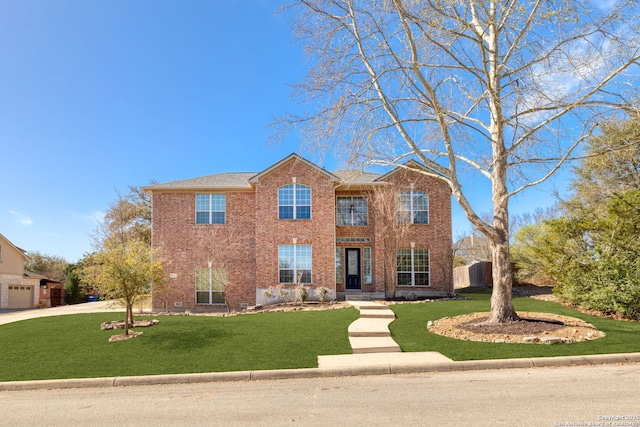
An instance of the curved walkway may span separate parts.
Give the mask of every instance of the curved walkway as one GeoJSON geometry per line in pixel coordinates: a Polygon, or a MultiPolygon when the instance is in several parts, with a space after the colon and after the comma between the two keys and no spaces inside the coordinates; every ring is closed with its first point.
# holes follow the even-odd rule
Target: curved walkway
{"type": "Polygon", "coordinates": [[[368,301],[349,301],[349,304],[357,308],[360,312],[360,317],[348,327],[349,339],[354,354],[318,356],[318,368],[338,368],[363,367],[384,364],[407,364],[452,362],[452,360],[437,352],[424,352],[406,353],[402,352],[398,344],[392,339],[389,326],[395,319],[395,313],[384,304],[368,301]]]}

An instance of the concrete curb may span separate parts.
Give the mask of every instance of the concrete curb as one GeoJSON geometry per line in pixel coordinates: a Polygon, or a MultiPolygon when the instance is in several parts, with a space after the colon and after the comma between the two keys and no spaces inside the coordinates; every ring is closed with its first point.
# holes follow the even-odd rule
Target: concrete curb
{"type": "Polygon", "coordinates": [[[307,368],[299,369],[268,370],[164,375],[92,378],[4,382],[0,382],[0,391],[12,391],[110,387],[120,387],[144,385],[203,383],[242,381],[255,381],[352,376],[444,372],[527,368],[609,364],[640,363],[640,353],[615,354],[549,357],[448,362],[395,364],[385,364],[360,367],[307,368]]]}

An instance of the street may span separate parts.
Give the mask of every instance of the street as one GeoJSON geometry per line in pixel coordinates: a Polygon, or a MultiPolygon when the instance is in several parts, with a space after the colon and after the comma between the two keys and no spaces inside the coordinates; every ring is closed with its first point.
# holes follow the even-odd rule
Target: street
{"type": "Polygon", "coordinates": [[[615,425],[640,426],[640,364],[551,368],[516,369],[401,375],[394,375],[219,383],[4,392],[0,392],[0,425],[15,426],[182,426],[237,425],[242,426],[301,425],[305,426],[346,425],[387,426],[526,426],[615,425]]]}

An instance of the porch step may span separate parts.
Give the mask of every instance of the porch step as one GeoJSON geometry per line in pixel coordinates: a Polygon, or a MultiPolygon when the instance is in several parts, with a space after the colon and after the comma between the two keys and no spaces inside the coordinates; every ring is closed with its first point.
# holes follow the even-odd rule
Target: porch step
{"type": "Polygon", "coordinates": [[[375,353],[380,353],[401,352],[400,348],[390,336],[388,337],[350,337],[350,343],[354,354],[375,353]]]}
{"type": "Polygon", "coordinates": [[[386,298],[383,292],[379,293],[361,292],[346,292],[344,293],[339,293],[339,297],[342,295],[345,301],[365,301],[380,300],[386,298]]]}
{"type": "Polygon", "coordinates": [[[395,313],[392,311],[387,309],[387,310],[375,308],[367,308],[369,309],[361,308],[360,311],[360,318],[388,318],[395,319],[395,313]]]}

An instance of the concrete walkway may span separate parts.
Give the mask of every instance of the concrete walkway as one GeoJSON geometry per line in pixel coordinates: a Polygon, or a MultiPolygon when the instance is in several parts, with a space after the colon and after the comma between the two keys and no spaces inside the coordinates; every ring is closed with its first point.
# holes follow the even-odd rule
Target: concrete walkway
{"type": "Polygon", "coordinates": [[[318,356],[318,362],[319,368],[339,368],[362,367],[378,365],[403,365],[419,363],[431,363],[452,362],[452,360],[437,352],[403,353],[397,343],[392,339],[389,326],[395,319],[395,313],[384,304],[368,301],[349,301],[349,304],[357,308],[360,312],[360,317],[348,327],[349,339],[354,354],[318,356]]]}

